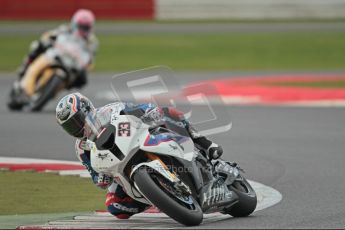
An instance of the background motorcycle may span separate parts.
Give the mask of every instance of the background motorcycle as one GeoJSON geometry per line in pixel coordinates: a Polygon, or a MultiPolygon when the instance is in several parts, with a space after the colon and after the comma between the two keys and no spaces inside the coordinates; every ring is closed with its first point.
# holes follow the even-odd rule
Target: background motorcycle
{"type": "MultiPolygon", "coordinates": [[[[115,111],[112,115],[111,122],[106,128],[101,128],[99,120],[90,114],[86,119],[87,124],[94,130],[98,130],[97,137],[94,142],[88,141],[91,149],[91,165],[98,172],[113,176],[117,183],[121,185],[129,196],[141,202],[156,206],[160,210],[178,222],[188,226],[199,225],[203,218],[203,213],[220,212],[236,217],[248,216],[255,210],[257,202],[256,193],[244,177],[237,171],[236,178],[232,178],[227,170],[222,170],[218,173],[214,170],[214,166],[195,148],[192,140],[188,137],[180,135],[162,127],[152,130],[137,117],[130,115],[122,115],[115,111]]],[[[232,169],[239,170],[238,166],[232,169]]]]}
{"type": "Polygon", "coordinates": [[[18,91],[14,85],[10,92],[8,103],[7,103],[10,110],[21,110],[24,106],[28,106],[31,111],[40,111],[50,99],[51,99],[60,91],[71,86],[71,85],[75,80],[79,71],[86,69],[89,64],[91,59],[90,55],[83,46],[84,43],[80,42],[76,37],[70,34],[61,34],[57,39],[53,46],[34,60],[19,83],[25,91],[25,97],[22,91],[18,91]]]}

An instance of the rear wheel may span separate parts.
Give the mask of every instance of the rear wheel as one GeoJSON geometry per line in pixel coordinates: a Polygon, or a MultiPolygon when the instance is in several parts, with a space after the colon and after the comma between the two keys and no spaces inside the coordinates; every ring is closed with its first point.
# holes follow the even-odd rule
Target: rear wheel
{"type": "Polygon", "coordinates": [[[243,177],[242,180],[237,180],[231,185],[230,189],[238,195],[239,199],[239,201],[233,206],[227,210],[224,212],[234,217],[243,217],[248,216],[252,213],[253,213],[256,207],[257,203],[257,199],[256,194],[254,190],[247,180],[243,177]]]}
{"type": "Polygon", "coordinates": [[[188,195],[182,191],[180,191],[169,181],[161,175],[157,173],[153,172],[144,167],[138,169],[134,176],[134,180],[139,189],[143,195],[159,209],[173,219],[180,223],[188,226],[192,226],[199,225],[202,221],[203,217],[203,213],[197,201],[190,195],[188,195]]]}
{"type": "Polygon", "coordinates": [[[54,97],[58,90],[61,86],[63,84],[63,80],[59,77],[57,76],[53,76],[46,85],[39,90],[38,89],[37,97],[38,98],[34,99],[30,106],[30,110],[33,111],[40,111],[45,106],[48,101],[54,97]]]}

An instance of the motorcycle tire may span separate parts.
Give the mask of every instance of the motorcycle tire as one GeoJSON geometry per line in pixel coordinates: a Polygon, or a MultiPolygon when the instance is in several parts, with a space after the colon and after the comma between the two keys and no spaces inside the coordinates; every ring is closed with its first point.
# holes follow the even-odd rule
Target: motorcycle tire
{"type": "Polygon", "coordinates": [[[48,101],[54,97],[56,93],[58,88],[63,82],[63,81],[60,77],[56,76],[53,76],[49,81],[45,87],[43,87],[40,93],[39,97],[30,104],[30,109],[32,112],[36,112],[41,111],[48,101]]]}
{"type": "Polygon", "coordinates": [[[9,97],[7,103],[8,108],[13,111],[18,111],[22,110],[22,109],[24,105],[23,103],[18,103],[16,100],[16,96],[13,88],[12,88],[9,94],[9,97]]]}
{"type": "Polygon", "coordinates": [[[244,177],[242,181],[236,181],[231,185],[230,189],[238,195],[239,199],[239,201],[233,206],[228,210],[227,209],[224,213],[228,214],[234,217],[244,217],[248,216],[253,213],[256,207],[257,203],[257,199],[256,194],[254,190],[247,180],[244,177]]]}
{"type": "Polygon", "coordinates": [[[179,202],[167,191],[154,179],[152,171],[144,167],[137,170],[134,176],[134,180],[139,189],[144,196],[154,205],[160,210],[176,221],[187,226],[194,226],[198,225],[202,222],[203,218],[203,213],[201,208],[197,201],[193,197],[193,207],[194,208],[190,209],[183,205],[179,202]]]}

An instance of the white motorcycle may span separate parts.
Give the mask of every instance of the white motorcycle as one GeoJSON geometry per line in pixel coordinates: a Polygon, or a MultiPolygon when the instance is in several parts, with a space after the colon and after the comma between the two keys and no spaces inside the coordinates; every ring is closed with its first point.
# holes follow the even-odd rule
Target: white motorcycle
{"type": "Polygon", "coordinates": [[[229,167],[222,171],[216,171],[215,166],[205,158],[195,146],[191,138],[179,134],[163,127],[152,129],[135,116],[122,114],[118,111],[113,111],[110,124],[102,128],[98,120],[91,116],[87,116],[86,123],[96,132],[94,142],[88,141],[91,148],[91,166],[98,172],[113,176],[116,182],[121,185],[127,194],[135,200],[148,204],[153,205],[173,219],[182,224],[189,226],[199,225],[202,221],[204,213],[220,212],[236,217],[248,216],[255,210],[257,202],[256,193],[248,182],[240,173],[239,167],[229,167]],[[236,177],[230,175],[227,170],[236,170],[236,177]]]}

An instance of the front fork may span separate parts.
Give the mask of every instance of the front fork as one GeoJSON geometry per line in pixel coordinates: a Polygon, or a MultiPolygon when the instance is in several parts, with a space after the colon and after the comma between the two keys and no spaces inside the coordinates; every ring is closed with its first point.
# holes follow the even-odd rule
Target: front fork
{"type": "Polygon", "coordinates": [[[172,182],[175,182],[179,180],[175,174],[171,172],[170,171],[167,166],[159,157],[159,156],[156,155],[152,153],[146,152],[145,154],[147,158],[151,160],[152,161],[157,161],[165,171],[166,174],[170,177],[172,182]]]}

